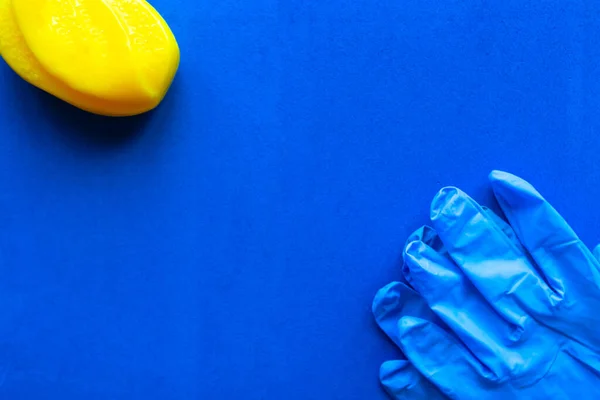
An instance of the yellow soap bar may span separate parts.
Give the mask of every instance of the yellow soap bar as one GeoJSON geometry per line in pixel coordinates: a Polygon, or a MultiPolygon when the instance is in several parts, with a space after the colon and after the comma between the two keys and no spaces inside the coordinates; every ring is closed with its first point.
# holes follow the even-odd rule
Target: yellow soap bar
{"type": "Polygon", "coordinates": [[[177,42],[168,25],[156,10],[144,0],[0,0],[0,54],[16,73],[33,85],[81,109],[98,114],[112,116],[129,116],[146,112],[156,107],[162,101],[172,82],[179,66],[180,54],[177,42]]]}

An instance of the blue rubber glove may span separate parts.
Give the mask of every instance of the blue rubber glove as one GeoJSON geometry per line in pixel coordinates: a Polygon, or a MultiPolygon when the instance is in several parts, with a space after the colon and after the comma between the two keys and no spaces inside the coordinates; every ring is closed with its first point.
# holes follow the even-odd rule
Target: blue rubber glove
{"type": "Polygon", "coordinates": [[[493,190],[510,226],[457,188],[444,188],[434,199],[431,209],[432,228],[421,228],[409,239],[404,252],[403,281],[391,283],[379,291],[373,303],[373,312],[381,328],[400,348],[408,359],[383,363],[380,380],[394,399],[547,399],[600,399],[600,303],[600,264],[551,205],[529,184],[516,176],[496,171],[489,175],[493,190]]]}

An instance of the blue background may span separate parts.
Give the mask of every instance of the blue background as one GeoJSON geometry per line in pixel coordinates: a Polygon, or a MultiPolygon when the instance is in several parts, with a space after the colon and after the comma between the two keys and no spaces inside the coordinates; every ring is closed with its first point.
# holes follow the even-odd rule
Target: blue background
{"type": "Polygon", "coordinates": [[[410,232],[427,221],[429,202],[441,185],[457,185],[483,203],[492,205],[486,177],[491,169],[502,169],[529,179],[568,219],[589,246],[599,241],[600,214],[594,201],[600,197],[600,3],[590,1],[510,0],[497,1],[375,0],[154,0],[154,5],[172,26],[182,50],[181,67],[170,93],[158,110],[143,117],[121,120],[107,119],[83,113],[26,84],[2,63],[0,72],[0,399],[124,399],[367,400],[386,399],[377,379],[380,363],[399,354],[375,326],[369,309],[375,290],[398,277],[402,245],[410,232]]]}

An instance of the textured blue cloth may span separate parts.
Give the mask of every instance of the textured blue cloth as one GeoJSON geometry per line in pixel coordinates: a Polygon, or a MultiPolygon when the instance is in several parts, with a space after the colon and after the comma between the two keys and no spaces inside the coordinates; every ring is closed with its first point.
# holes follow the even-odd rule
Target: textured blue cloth
{"type": "Polygon", "coordinates": [[[369,307],[377,290],[397,277],[404,240],[428,217],[428,202],[443,185],[456,185],[495,211],[485,177],[495,167],[526,177],[561,211],[585,242],[599,242],[600,212],[588,202],[600,198],[600,3],[587,0],[500,0],[496,1],[428,0],[150,0],[172,28],[181,46],[181,68],[163,104],[143,117],[114,120],[85,114],[24,83],[2,62],[0,68],[0,400],[389,400],[377,377],[381,362],[403,356],[378,328],[369,307]]]}
{"type": "Polygon", "coordinates": [[[408,358],[384,363],[381,369],[381,381],[394,399],[576,399],[600,399],[600,313],[600,264],[555,209],[527,182],[511,174],[495,171],[489,175],[493,191],[507,219],[508,224],[456,187],[443,188],[431,204],[431,226],[422,228],[409,238],[404,253],[403,281],[391,283],[379,291],[374,300],[373,311],[380,326],[408,358]]]}

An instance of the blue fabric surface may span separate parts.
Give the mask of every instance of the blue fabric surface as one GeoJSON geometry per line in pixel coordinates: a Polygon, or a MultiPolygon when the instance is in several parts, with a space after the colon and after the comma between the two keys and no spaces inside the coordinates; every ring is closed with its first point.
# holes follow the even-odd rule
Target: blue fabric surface
{"type": "Polygon", "coordinates": [[[177,36],[182,52],[182,66],[167,99],[157,111],[139,119],[109,120],[78,111],[23,83],[2,63],[0,67],[0,399],[211,399],[227,400],[388,399],[377,381],[381,362],[399,357],[394,345],[378,329],[370,311],[375,291],[400,276],[402,246],[408,235],[428,220],[430,199],[442,186],[455,185],[486,205],[492,201],[486,177],[490,169],[504,169],[529,180],[554,205],[588,246],[599,242],[600,213],[594,203],[600,196],[600,44],[600,3],[514,0],[492,2],[359,0],[303,1],[153,0],[177,36]]]}

